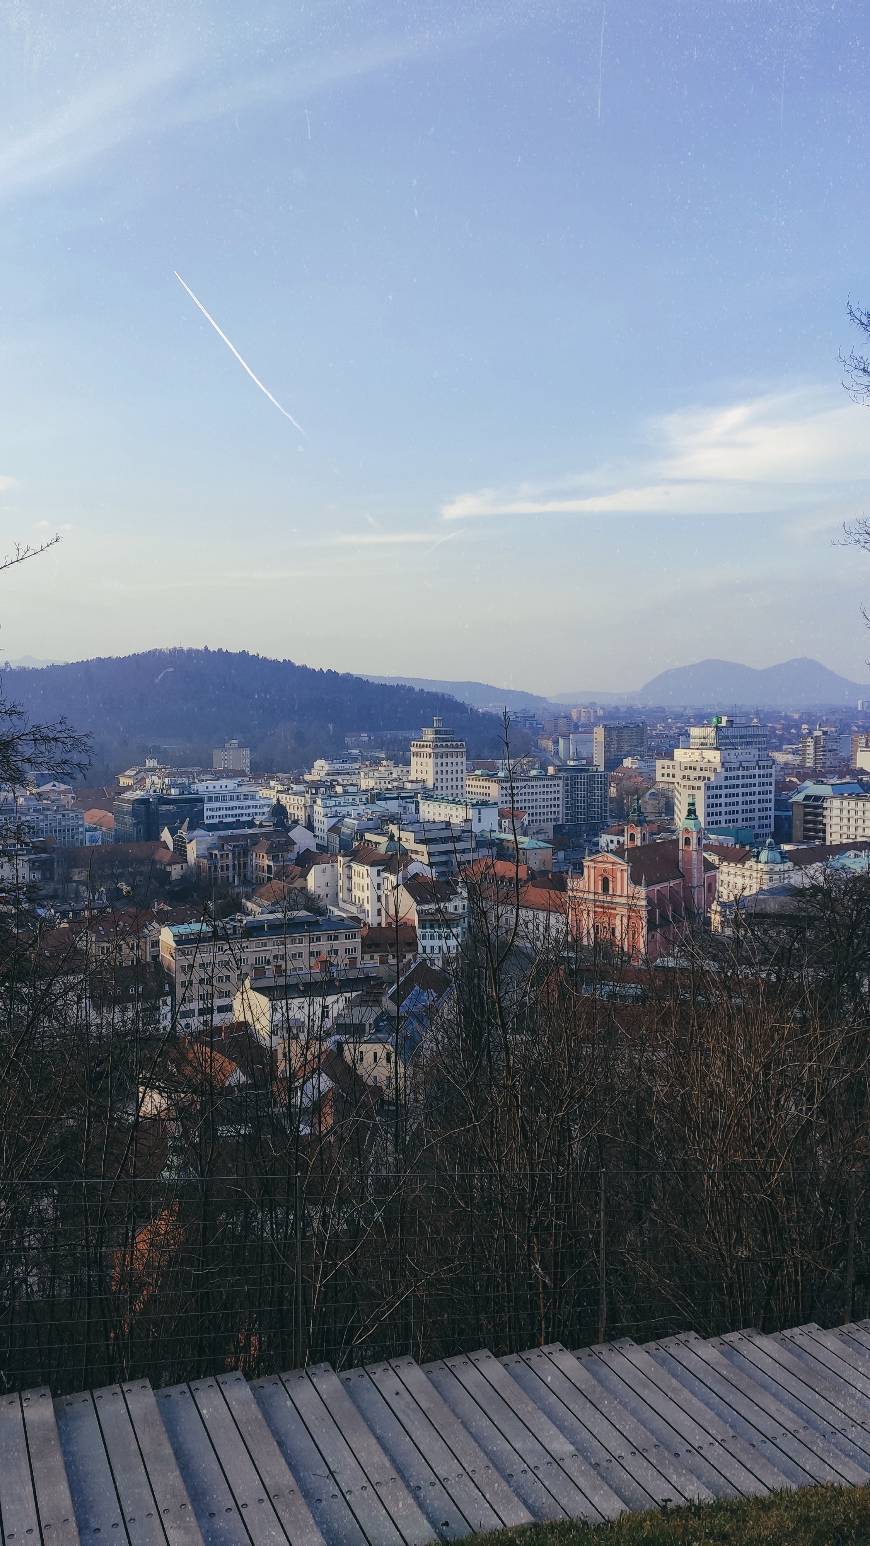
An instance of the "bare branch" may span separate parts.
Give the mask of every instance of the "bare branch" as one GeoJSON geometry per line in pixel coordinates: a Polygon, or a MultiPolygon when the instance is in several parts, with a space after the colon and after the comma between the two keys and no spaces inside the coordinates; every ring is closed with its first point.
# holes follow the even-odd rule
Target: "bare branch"
{"type": "Polygon", "coordinates": [[[38,546],[16,543],[12,554],[0,559],[0,573],[42,554],[54,547],[60,542],[60,535],[56,534],[38,546]]]}

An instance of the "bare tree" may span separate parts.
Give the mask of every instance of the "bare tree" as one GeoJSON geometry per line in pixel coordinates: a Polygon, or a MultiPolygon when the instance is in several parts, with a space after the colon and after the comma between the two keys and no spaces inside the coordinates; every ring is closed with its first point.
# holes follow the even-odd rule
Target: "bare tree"
{"type": "MultiPolygon", "coordinates": [[[[854,349],[847,354],[840,353],[840,359],[846,373],[843,385],[856,402],[863,404],[870,403],[870,356],[854,349]]],[[[850,321],[870,340],[870,309],[853,306],[850,301],[846,307],[850,321]]]]}

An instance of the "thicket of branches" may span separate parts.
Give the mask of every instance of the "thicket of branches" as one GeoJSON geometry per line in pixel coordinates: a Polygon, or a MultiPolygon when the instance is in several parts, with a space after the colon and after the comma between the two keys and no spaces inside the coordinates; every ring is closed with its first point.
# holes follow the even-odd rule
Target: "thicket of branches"
{"type": "Polygon", "coordinates": [[[109,963],[48,964],[27,928],[3,970],[0,1028],[0,1377],[7,1388],[45,1380],[61,1390],[144,1373],[161,1382],[235,1365],[254,1373],[322,1357],[339,1365],[404,1353],[426,1358],[486,1344],[499,1352],[556,1339],[575,1347],[600,1336],[837,1321],[870,1310],[870,1204],[867,1136],[870,882],[860,876],[806,894],[814,925],[765,947],[737,938],[715,948],[700,936],[679,973],[625,968],[616,960],[582,958],[557,927],[551,943],[527,953],[509,923],[481,903],[476,933],[455,967],[453,990],[408,1062],[409,1021],[396,1017],[394,1077],[377,1092],[331,1051],[316,1003],[285,1074],[266,1058],[239,1054],[229,1083],[221,1030],[194,1043],[159,1028],[144,995],[113,1020],[98,985],[116,969],[109,963]]]}

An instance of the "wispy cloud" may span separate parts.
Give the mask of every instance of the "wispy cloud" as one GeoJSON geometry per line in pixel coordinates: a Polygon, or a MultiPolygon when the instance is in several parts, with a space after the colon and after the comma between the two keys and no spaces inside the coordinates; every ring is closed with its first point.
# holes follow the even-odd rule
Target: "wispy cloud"
{"type": "MultiPolygon", "coordinates": [[[[58,106],[56,84],[46,99],[30,93],[30,123],[12,132],[0,154],[0,199],[87,173],[93,165],[135,141],[253,110],[308,103],[317,95],[428,56],[474,43],[499,23],[495,16],[481,15],[444,29],[368,37],[355,44],[308,51],[287,39],[286,61],[263,70],[242,59],[235,73],[227,77],[224,64],[191,45],[175,45],[125,65],[117,62],[58,106]]],[[[515,19],[523,19],[520,5],[515,19]]]]}
{"type": "Polygon", "coordinates": [[[0,475],[0,493],[5,492],[17,486],[17,481],[14,477],[0,475]]]}
{"type": "Polygon", "coordinates": [[[459,494],[442,506],[441,516],[450,522],[500,516],[595,515],[676,515],[771,514],[818,502],[827,493],[870,481],[870,439],[867,422],[858,409],[829,393],[802,389],[789,392],[761,395],[717,409],[688,409],[655,418],[645,427],[642,448],[633,461],[621,467],[606,466],[547,482],[527,483],[511,488],[490,487],[459,494]]]}
{"type": "Polygon", "coordinates": [[[120,67],[92,81],[88,87],[59,107],[36,114],[36,125],[8,141],[0,153],[0,195],[7,197],[49,181],[79,173],[91,163],[145,130],[150,121],[159,120],[161,101],[167,111],[169,89],[184,79],[185,69],[179,57],[159,57],[143,60],[128,68],[120,67]]]}

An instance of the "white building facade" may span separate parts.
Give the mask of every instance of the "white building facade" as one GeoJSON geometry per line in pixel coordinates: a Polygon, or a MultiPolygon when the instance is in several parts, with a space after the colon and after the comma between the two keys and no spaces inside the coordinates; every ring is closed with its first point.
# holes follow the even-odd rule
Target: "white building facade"
{"type": "Polygon", "coordinates": [[[273,802],[255,783],[239,778],[227,778],[199,782],[193,786],[195,793],[203,797],[203,825],[207,828],[228,825],[241,825],[252,826],[269,821],[273,802]]]}
{"type": "Polygon", "coordinates": [[[559,773],[555,771],[525,774],[517,772],[512,778],[507,772],[498,774],[476,771],[466,775],[466,796],[471,801],[495,802],[500,809],[509,807],[524,812],[527,818],[527,826],[531,834],[543,832],[552,837],[554,826],[565,821],[565,784],[559,773]]]}
{"type": "Polygon", "coordinates": [[[674,789],[674,819],[678,827],[687,819],[689,802],[693,800],[703,829],[746,828],[761,842],[772,832],[774,807],[774,765],[766,750],[766,734],[763,726],[735,724],[728,716],[716,716],[709,724],[690,727],[687,744],[675,748],[672,759],[659,759],[656,765],[656,781],[674,789]]]}
{"type": "Polygon", "coordinates": [[[464,798],[466,791],[466,743],[455,736],[453,731],[444,727],[442,719],[436,716],[431,727],[425,728],[418,739],[411,743],[411,782],[422,784],[436,796],[452,799],[464,798]]]}

